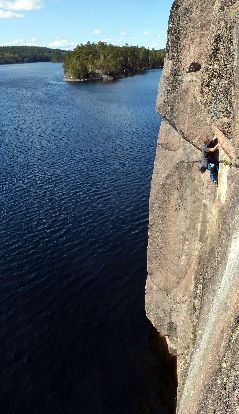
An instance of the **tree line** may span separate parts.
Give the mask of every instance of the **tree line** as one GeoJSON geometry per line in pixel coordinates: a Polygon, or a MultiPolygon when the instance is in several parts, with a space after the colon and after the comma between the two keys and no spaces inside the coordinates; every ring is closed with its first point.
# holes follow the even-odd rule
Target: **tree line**
{"type": "Polygon", "coordinates": [[[59,49],[53,49],[45,47],[29,46],[0,46],[0,64],[22,63],[39,62],[63,62],[66,52],[59,49]]]}
{"type": "Polygon", "coordinates": [[[84,80],[107,76],[114,78],[125,76],[136,73],[140,71],[152,68],[158,68],[163,67],[165,53],[165,49],[158,50],[135,46],[130,46],[127,44],[123,46],[116,46],[111,44],[107,44],[103,42],[93,43],[88,42],[87,44],[79,44],[73,51],[66,54],[64,61],[65,78],[71,80],[77,79],[84,80]]]}

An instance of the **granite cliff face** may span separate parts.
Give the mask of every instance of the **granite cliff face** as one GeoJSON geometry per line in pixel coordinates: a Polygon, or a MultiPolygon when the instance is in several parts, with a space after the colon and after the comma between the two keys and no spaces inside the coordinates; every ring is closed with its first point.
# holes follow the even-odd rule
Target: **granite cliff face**
{"type": "Polygon", "coordinates": [[[160,131],[151,190],[148,259],[148,276],[146,288],[146,307],[147,315],[159,333],[167,340],[169,352],[177,357],[178,390],[177,414],[239,413],[239,308],[238,304],[239,286],[239,170],[238,166],[239,146],[239,0],[174,0],[169,23],[167,53],[164,71],[161,81],[157,105],[164,120],[160,131]],[[203,138],[218,136],[220,144],[220,159],[232,161],[232,167],[220,163],[218,189],[210,180],[208,170],[203,175],[198,168],[203,138]]]}

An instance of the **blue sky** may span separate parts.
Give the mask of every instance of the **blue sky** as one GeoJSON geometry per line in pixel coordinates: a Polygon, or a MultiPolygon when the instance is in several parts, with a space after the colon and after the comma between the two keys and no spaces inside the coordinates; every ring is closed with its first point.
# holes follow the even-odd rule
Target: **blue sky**
{"type": "Polygon", "coordinates": [[[158,48],[165,48],[168,19],[173,0],[0,0],[0,45],[34,45],[72,49],[79,43],[104,41],[109,43],[121,45],[127,43],[131,45],[135,45],[158,48]]]}

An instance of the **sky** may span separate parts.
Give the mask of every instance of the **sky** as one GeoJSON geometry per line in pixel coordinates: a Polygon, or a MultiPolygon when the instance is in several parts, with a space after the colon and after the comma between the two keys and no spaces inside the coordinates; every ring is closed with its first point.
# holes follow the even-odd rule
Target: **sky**
{"type": "Polygon", "coordinates": [[[118,45],[128,44],[148,47],[157,49],[164,48],[166,44],[167,27],[169,15],[173,0],[0,0],[0,45],[34,45],[65,49],[73,49],[76,45],[81,43],[102,41],[118,45]]]}

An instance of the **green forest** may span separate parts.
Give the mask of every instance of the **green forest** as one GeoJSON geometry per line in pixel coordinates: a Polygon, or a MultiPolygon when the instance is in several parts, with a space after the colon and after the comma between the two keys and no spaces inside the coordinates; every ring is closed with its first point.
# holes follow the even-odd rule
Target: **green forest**
{"type": "Polygon", "coordinates": [[[115,79],[139,72],[147,69],[163,67],[165,53],[165,49],[159,50],[150,50],[144,47],[132,46],[127,45],[121,46],[116,46],[102,42],[96,43],[89,43],[78,45],[73,51],[66,54],[64,61],[65,79],[68,80],[88,80],[86,79],[92,80],[107,77],[115,79]]]}
{"type": "Polygon", "coordinates": [[[52,49],[44,47],[30,46],[0,46],[0,64],[22,63],[39,62],[49,62],[47,61],[55,62],[59,62],[63,61],[65,56],[66,52],[58,49],[52,49]]]}

